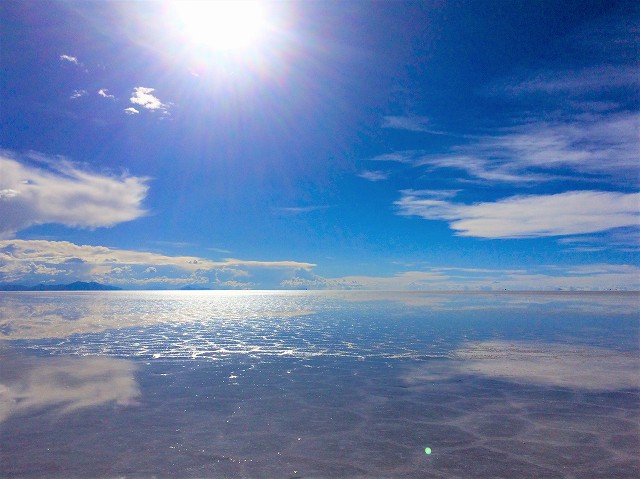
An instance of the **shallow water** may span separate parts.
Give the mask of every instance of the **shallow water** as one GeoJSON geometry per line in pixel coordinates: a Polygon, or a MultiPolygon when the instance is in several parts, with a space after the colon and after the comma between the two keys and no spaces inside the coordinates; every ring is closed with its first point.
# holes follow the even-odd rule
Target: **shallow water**
{"type": "Polygon", "coordinates": [[[306,477],[439,478],[462,477],[640,477],[640,296],[628,293],[392,293],[368,292],[84,292],[80,293],[1,293],[0,307],[0,477],[202,477],[259,478],[306,477]]]}

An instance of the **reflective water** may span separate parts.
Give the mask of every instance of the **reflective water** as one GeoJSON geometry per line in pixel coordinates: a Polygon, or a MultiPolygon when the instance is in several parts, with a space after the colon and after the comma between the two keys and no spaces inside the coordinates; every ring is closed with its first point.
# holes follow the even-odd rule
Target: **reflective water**
{"type": "Polygon", "coordinates": [[[0,293],[0,477],[236,477],[240,478],[323,477],[425,478],[472,477],[640,477],[640,297],[633,293],[533,293],[233,292],[84,292],[80,293],[0,293]]]}

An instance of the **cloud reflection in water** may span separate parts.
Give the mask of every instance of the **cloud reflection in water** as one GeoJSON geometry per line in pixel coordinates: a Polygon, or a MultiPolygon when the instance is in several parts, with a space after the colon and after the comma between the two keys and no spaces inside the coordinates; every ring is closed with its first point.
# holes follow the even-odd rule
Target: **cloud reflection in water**
{"type": "Polygon", "coordinates": [[[468,375],[478,375],[514,383],[561,388],[573,388],[592,391],[612,391],[636,388],[640,388],[640,360],[634,353],[589,346],[535,342],[503,341],[496,340],[470,343],[454,352],[452,356],[456,361],[435,367],[427,364],[415,367],[404,378],[411,386],[431,381],[451,379],[468,375]]]}
{"type": "Polygon", "coordinates": [[[18,355],[5,348],[0,350],[0,357],[2,364],[0,371],[0,423],[14,415],[21,415],[30,411],[49,408],[56,414],[66,414],[84,408],[99,406],[111,403],[121,406],[135,405],[141,391],[134,376],[136,365],[130,360],[101,357],[70,358],[66,357],[48,358],[37,358],[18,355]]]}

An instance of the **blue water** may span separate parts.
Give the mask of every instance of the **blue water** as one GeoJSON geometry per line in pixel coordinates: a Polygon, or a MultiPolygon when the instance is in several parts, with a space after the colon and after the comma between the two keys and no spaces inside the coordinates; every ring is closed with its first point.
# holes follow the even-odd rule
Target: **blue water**
{"type": "Polygon", "coordinates": [[[491,293],[271,292],[148,292],[0,293],[0,477],[235,477],[242,478],[319,477],[435,477],[640,477],[640,297],[634,293],[491,293]]]}

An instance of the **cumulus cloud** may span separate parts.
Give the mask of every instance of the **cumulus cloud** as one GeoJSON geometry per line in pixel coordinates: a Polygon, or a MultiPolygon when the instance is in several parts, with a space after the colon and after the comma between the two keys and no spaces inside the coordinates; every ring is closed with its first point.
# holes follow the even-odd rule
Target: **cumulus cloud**
{"type": "Polygon", "coordinates": [[[37,224],[57,223],[72,227],[94,228],[112,226],[119,223],[136,219],[146,213],[141,204],[147,193],[146,179],[127,175],[113,176],[89,172],[64,159],[54,159],[32,156],[32,163],[21,162],[5,154],[0,154],[0,169],[3,173],[0,177],[0,237],[10,237],[18,231],[37,224]]]}
{"type": "Polygon", "coordinates": [[[108,93],[108,89],[101,89],[96,93],[100,96],[104,98],[115,99],[115,96],[111,94],[108,93]]]}
{"type": "Polygon", "coordinates": [[[130,115],[135,115],[140,113],[138,110],[132,107],[131,107],[124,109],[125,114],[130,115]]]}
{"type": "Polygon", "coordinates": [[[69,62],[74,64],[79,65],[79,63],[77,57],[65,54],[63,54],[58,58],[62,61],[69,62]]]}
{"type": "Polygon", "coordinates": [[[640,217],[640,194],[596,191],[573,191],[551,195],[539,195],[515,196],[493,202],[478,203],[469,205],[422,196],[411,190],[403,191],[401,199],[395,202],[399,215],[416,216],[431,220],[445,220],[461,236],[469,236],[487,238],[522,238],[573,235],[604,231],[615,228],[634,226],[638,226],[640,217]]]}
{"type": "Polygon", "coordinates": [[[162,102],[151,93],[155,91],[155,88],[139,87],[135,87],[130,98],[131,103],[141,106],[141,107],[149,110],[166,112],[168,108],[168,105],[162,102]]]}
{"type": "Polygon", "coordinates": [[[33,240],[15,240],[0,240],[0,281],[34,283],[44,280],[63,280],[68,282],[70,278],[88,281],[97,281],[125,286],[158,287],[182,286],[192,284],[214,287],[223,287],[230,285],[239,278],[252,277],[256,283],[260,280],[264,282],[263,286],[273,287],[272,278],[291,277],[301,271],[311,270],[315,264],[292,261],[260,261],[229,258],[219,261],[190,256],[171,256],[141,251],[125,250],[98,246],[82,245],[61,241],[33,240]],[[54,278],[44,277],[37,268],[56,268],[57,272],[54,278]]]}

